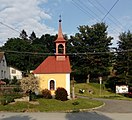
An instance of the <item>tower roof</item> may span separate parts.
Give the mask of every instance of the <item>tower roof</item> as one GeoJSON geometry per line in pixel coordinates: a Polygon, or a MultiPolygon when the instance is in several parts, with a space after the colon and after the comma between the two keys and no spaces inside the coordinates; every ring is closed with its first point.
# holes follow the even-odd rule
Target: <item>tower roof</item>
{"type": "Polygon", "coordinates": [[[59,23],[58,36],[56,40],[54,41],[57,42],[65,42],[66,41],[63,36],[61,24],[62,20],[61,21],[61,17],[60,15],[59,23]]]}

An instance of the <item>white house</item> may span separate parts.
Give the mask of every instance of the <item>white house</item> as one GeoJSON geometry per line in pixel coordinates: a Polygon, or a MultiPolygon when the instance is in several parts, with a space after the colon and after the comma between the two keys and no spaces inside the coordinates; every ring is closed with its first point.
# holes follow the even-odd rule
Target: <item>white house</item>
{"type": "Polygon", "coordinates": [[[22,72],[19,70],[12,67],[8,67],[7,64],[6,59],[4,53],[5,52],[0,52],[0,80],[5,79],[5,78],[10,79],[10,80],[15,78],[19,80],[20,79],[22,79],[22,72]]]}
{"type": "Polygon", "coordinates": [[[9,67],[7,68],[8,72],[7,70],[8,78],[8,79],[13,80],[11,79],[15,79],[15,78],[19,80],[22,79],[22,71],[21,71],[17,69],[12,67],[9,67]]]}
{"type": "Polygon", "coordinates": [[[3,79],[8,78],[7,73],[7,65],[5,57],[4,52],[0,52],[0,80],[3,79]]]}

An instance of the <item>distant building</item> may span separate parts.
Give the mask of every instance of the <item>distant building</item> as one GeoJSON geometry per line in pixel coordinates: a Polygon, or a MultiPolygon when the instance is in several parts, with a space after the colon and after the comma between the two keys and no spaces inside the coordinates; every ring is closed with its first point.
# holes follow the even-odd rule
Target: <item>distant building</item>
{"type": "Polygon", "coordinates": [[[7,67],[7,69],[8,79],[12,80],[13,79],[18,79],[18,80],[22,79],[22,71],[19,70],[15,68],[11,67],[7,67]]]}
{"type": "Polygon", "coordinates": [[[22,72],[19,70],[12,67],[8,67],[7,64],[6,59],[4,53],[5,52],[0,52],[0,80],[5,79],[9,79],[10,80],[15,78],[19,80],[20,79],[22,79],[22,72]]]}
{"type": "Polygon", "coordinates": [[[62,31],[61,24],[61,20],[59,20],[59,24],[58,37],[55,41],[56,47],[56,52],[54,56],[50,56],[45,59],[33,72],[39,79],[39,90],[42,91],[43,89],[47,89],[50,90],[52,95],[54,95],[55,90],[59,87],[62,87],[66,89],[68,94],[69,99],[70,97],[70,76],[71,70],[70,65],[69,56],[66,55],[66,41],[63,36],[62,31]]]}

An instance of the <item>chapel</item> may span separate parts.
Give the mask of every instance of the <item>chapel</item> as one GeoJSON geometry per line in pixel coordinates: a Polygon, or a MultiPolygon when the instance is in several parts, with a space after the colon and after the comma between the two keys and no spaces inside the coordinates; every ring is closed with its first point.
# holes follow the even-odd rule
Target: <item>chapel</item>
{"type": "Polygon", "coordinates": [[[38,77],[39,81],[39,91],[43,91],[41,90],[46,89],[50,90],[52,95],[56,94],[55,93],[55,91],[58,87],[62,87],[66,89],[68,94],[68,98],[70,98],[70,76],[71,70],[69,57],[70,56],[66,55],[66,39],[65,41],[62,31],[61,21],[62,23],[61,17],[59,20],[58,36],[56,40],[55,41],[55,47],[56,45],[55,51],[56,49],[54,56],[48,56],[33,72],[36,77],[38,77]]]}

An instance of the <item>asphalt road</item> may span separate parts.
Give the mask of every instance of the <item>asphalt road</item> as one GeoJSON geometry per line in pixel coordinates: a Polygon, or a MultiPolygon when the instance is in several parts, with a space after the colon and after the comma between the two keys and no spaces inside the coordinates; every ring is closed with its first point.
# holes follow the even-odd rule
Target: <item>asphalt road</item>
{"type": "Polygon", "coordinates": [[[4,112],[0,112],[0,120],[132,120],[132,101],[113,100],[104,99],[97,99],[105,102],[105,106],[102,107],[98,109],[92,110],[89,112],[70,113],[41,113],[43,112],[30,113],[24,112],[26,113],[14,113],[4,112]]]}
{"type": "Polygon", "coordinates": [[[99,109],[98,110],[98,111],[110,113],[132,113],[132,101],[122,100],[117,100],[103,99],[97,99],[103,101],[105,104],[105,106],[104,106],[99,109]]]}

